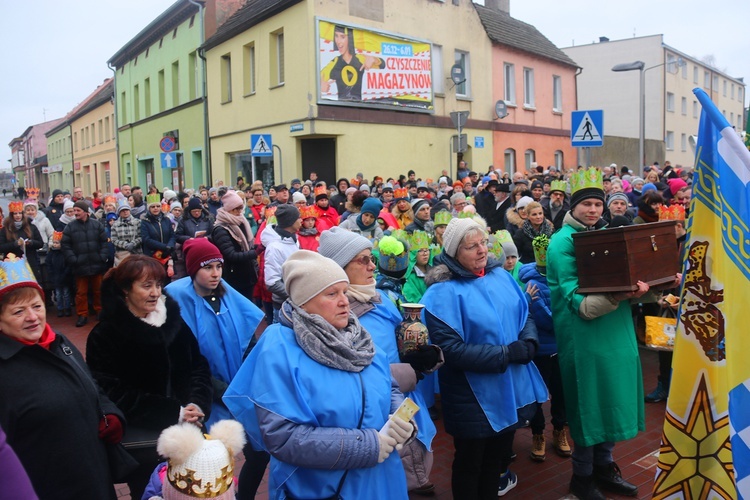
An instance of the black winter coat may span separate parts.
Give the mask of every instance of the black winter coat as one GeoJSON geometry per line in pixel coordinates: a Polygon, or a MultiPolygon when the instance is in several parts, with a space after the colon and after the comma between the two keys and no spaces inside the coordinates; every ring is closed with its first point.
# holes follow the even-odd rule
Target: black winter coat
{"type": "Polygon", "coordinates": [[[210,370],[207,360],[200,352],[198,344],[192,332],[181,318],[179,306],[172,298],[166,297],[166,320],[161,327],[151,326],[133,315],[126,305],[123,294],[110,280],[104,280],[102,287],[102,310],[100,322],[92,329],[87,341],[86,359],[94,377],[110,399],[122,410],[131,425],[156,430],[160,430],[177,423],[181,406],[193,403],[199,406],[208,417],[210,413],[213,393],[210,370]]]}
{"type": "Polygon", "coordinates": [[[157,250],[164,252],[171,252],[175,246],[175,235],[171,221],[168,217],[162,215],[155,217],[149,213],[141,218],[141,232],[143,253],[148,256],[153,256],[157,250]]]}
{"type": "Polygon", "coordinates": [[[254,286],[257,282],[256,262],[257,256],[255,249],[252,247],[253,243],[253,239],[252,235],[248,235],[251,247],[250,251],[242,251],[240,244],[234,240],[226,228],[219,226],[214,226],[212,237],[213,244],[218,247],[224,259],[224,271],[223,278],[234,288],[247,298],[252,299],[254,286]]]}
{"type": "Polygon", "coordinates": [[[6,228],[0,228],[0,253],[4,254],[13,253],[18,257],[25,256],[29,265],[33,271],[37,280],[41,283],[41,276],[39,259],[37,254],[37,250],[42,248],[44,244],[40,233],[38,229],[35,225],[31,224],[29,219],[31,231],[30,239],[23,230],[19,230],[14,227],[9,228],[12,234],[10,240],[7,235],[6,228]],[[16,243],[19,238],[28,239],[23,249],[16,243]]]}
{"type": "Polygon", "coordinates": [[[64,213],[63,204],[57,204],[52,201],[49,205],[44,211],[45,215],[50,221],[55,231],[60,232],[64,230],[65,226],[59,219],[64,213]]]}
{"type": "Polygon", "coordinates": [[[104,443],[98,438],[98,425],[103,413],[116,415],[124,422],[122,414],[102,392],[98,391],[79,352],[64,336],[58,334],[48,350],[36,345],[26,346],[0,333],[0,424],[7,434],[9,443],[14,449],[25,468],[40,499],[61,500],[96,500],[117,498],[110,476],[104,443]]]}
{"type": "Polygon", "coordinates": [[[210,236],[213,228],[213,220],[204,211],[197,220],[188,214],[184,215],[178,224],[175,235],[176,242],[182,244],[189,239],[194,238],[196,231],[205,231],[205,236],[210,236]]]}
{"type": "Polygon", "coordinates": [[[106,271],[108,255],[107,238],[105,228],[96,218],[89,216],[85,222],[74,220],[67,224],[63,232],[61,247],[65,259],[66,265],[70,267],[74,276],[90,276],[102,274],[106,271]]]}

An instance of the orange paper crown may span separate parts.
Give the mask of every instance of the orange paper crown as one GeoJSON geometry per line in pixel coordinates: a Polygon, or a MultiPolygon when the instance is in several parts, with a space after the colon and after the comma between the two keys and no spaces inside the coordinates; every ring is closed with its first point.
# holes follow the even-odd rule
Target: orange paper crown
{"type": "Polygon", "coordinates": [[[23,212],[23,202],[19,201],[14,201],[9,203],[8,207],[9,213],[19,212],[23,212]]]}
{"type": "Polygon", "coordinates": [[[277,208],[277,206],[268,206],[265,208],[264,215],[266,219],[268,219],[275,216],[275,212],[277,208]]]}
{"type": "Polygon", "coordinates": [[[394,190],[394,197],[398,199],[399,198],[407,198],[408,196],[408,189],[406,188],[397,188],[395,189],[394,190]]]}
{"type": "Polygon", "coordinates": [[[52,236],[53,241],[61,242],[63,236],[63,232],[59,231],[54,231],[53,234],[53,238],[52,236]]]}
{"type": "Polygon", "coordinates": [[[328,197],[327,187],[323,186],[319,186],[314,188],[314,195],[317,200],[318,196],[322,195],[328,197]]]}
{"type": "Polygon", "coordinates": [[[300,216],[303,220],[309,218],[317,218],[317,212],[314,206],[310,205],[312,206],[307,206],[303,207],[300,211],[300,216]]]}
{"type": "Polygon", "coordinates": [[[104,199],[104,204],[116,204],[116,200],[114,196],[106,196],[104,199]]]}
{"type": "Polygon", "coordinates": [[[26,193],[28,197],[37,200],[40,192],[40,189],[35,187],[31,187],[26,189],[26,193]]]}
{"type": "Polygon", "coordinates": [[[668,220],[685,221],[685,210],[684,206],[678,204],[674,204],[668,207],[663,206],[663,205],[659,207],[659,220],[662,221],[668,220]]]}

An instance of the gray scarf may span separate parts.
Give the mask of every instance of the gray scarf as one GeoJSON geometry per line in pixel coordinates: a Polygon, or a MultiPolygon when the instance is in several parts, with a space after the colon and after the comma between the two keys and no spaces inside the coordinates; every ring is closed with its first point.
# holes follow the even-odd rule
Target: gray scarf
{"type": "Polygon", "coordinates": [[[320,316],[315,314],[311,315],[299,307],[287,301],[292,307],[291,319],[297,342],[307,355],[322,365],[350,372],[360,372],[372,363],[375,352],[375,347],[370,335],[361,325],[356,317],[351,312],[347,326],[340,330],[336,328],[320,316]]]}

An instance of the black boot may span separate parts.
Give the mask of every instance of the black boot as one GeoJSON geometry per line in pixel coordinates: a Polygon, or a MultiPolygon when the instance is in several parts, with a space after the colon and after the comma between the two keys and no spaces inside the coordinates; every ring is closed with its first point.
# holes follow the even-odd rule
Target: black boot
{"type": "Polygon", "coordinates": [[[622,495],[629,496],[637,496],[638,492],[637,486],[624,480],[620,470],[616,463],[612,462],[603,466],[594,465],[594,475],[600,488],[622,495]]]}
{"type": "Polygon", "coordinates": [[[77,327],[81,327],[87,324],[88,321],[88,317],[86,316],[78,316],[78,319],[75,325],[77,327]]]}
{"type": "Polygon", "coordinates": [[[64,316],[66,317],[70,317],[72,314],[71,308],[66,308],[64,311],[64,316]]]}
{"type": "Polygon", "coordinates": [[[606,498],[597,487],[592,476],[582,476],[574,474],[571,479],[569,490],[574,495],[580,500],[606,500],[606,498]]]}

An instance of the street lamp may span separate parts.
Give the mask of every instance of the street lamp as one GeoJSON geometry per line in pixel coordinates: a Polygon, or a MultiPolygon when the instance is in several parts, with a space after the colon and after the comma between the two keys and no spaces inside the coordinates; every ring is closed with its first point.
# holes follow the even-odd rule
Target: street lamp
{"type": "Polygon", "coordinates": [[[640,175],[642,175],[644,164],[645,166],[645,150],[644,146],[645,136],[645,65],[643,61],[634,61],[636,62],[618,64],[612,67],[612,71],[617,72],[633,71],[636,70],[640,71],[640,84],[639,129],[639,159],[640,165],[638,170],[640,175]]]}

